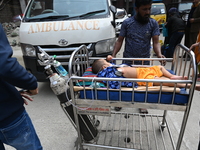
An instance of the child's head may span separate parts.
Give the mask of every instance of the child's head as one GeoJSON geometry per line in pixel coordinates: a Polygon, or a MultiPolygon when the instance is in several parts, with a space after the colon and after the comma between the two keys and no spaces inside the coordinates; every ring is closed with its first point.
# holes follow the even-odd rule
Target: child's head
{"type": "Polygon", "coordinates": [[[103,59],[99,59],[95,61],[92,65],[92,71],[95,75],[96,74],[102,70],[112,65],[110,64],[112,63],[110,63],[103,59]]]}

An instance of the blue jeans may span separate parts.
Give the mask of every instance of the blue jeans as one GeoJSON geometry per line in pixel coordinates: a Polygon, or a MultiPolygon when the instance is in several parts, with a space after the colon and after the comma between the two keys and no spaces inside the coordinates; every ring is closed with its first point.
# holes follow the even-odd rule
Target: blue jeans
{"type": "Polygon", "coordinates": [[[9,125],[8,126],[4,128],[0,128],[0,150],[5,150],[3,143],[4,143],[13,147],[17,149],[18,150],[42,150],[42,147],[39,139],[36,133],[30,118],[25,110],[20,116],[9,125]]]}

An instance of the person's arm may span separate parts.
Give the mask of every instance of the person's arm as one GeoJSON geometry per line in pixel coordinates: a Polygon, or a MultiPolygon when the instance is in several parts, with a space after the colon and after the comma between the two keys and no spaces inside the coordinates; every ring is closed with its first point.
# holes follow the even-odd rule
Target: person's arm
{"type": "MultiPolygon", "coordinates": [[[[157,35],[156,35],[152,37],[153,45],[153,49],[156,54],[158,58],[166,58],[164,57],[166,56],[162,55],[161,50],[161,48],[159,40],[159,36],[157,35]]],[[[163,65],[167,64],[166,63],[166,61],[161,61],[160,63],[163,65]]]]}
{"type": "Polygon", "coordinates": [[[24,89],[29,90],[34,90],[30,92],[33,94],[37,93],[36,91],[38,86],[36,78],[33,75],[26,71],[26,69],[19,64],[16,58],[12,57],[13,53],[12,49],[9,43],[5,33],[3,30],[3,28],[0,24],[0,61],[0,67],[1,69],[0,74],[0,78],[5,81],[14,86],[24,89]]]}
{"type": "Polygon", "coordinates": [[[190,23],[199,22],[200,22],[200,17],[198,18],[192,18],[190,19],[190,23]]]}
{"type": "Polygon", "coordinates": [[[120,33],[116,42],[115,43],[112,55],[114,57],[116,57],[117,54],[120,50],[122,46],[124,38],[127,36],[127,25],[131,18],[129,18],[125,19],[122,23],[120,33]]]}
{"type": "Polygon", "coordinates": [[[112,60],[113,58],[113,56],[109,55],[106,57],[106,61],[108,61],[108,62],[112,60]]]}
{"type": "Polygon", "coordinates": [[[199,46],[199,51],[200,49],[200,42],[198,42],[196,43],[191,45],[190,50],[191,50],[196,47],[199,46]]]}
{"type": "Polygon", "coordinates": [[[198,5],[198,6],[195,10],[196,13],[195,18],[190,18],[189,22],[190,20],[190,23],[193,23],[200,22],[200,14],[199,16],[200,10],[200,5],[198,5]]]}
{"type": "Polygon", "coordinates": [[[28,93],[26,94],[30,95],[34,95],[38,94],[38,88],[37,88],[33,90],[28,90],[28,93]]]}
{"type": "Polygon", "coordinates": [[[125,78],[137,78],[137,72],[135,67],[121,67],[116,69],[118,70],[118,71],[122,73],[125,78]]]}
{"type": "Polygon", "coordinates": [[[112,57],[116,57],[116,55],[120,50],[123,43],[124,37],[121,36],[120,35],[115,43],[113,52],[112,57]]]}
{"type": "Polygon", "coordinates": [[[153,49],[156,54],[158,58],[163,58],[163,55],[161,53],[161,48],[159,40],[159,36],[157,35],[156,35],[152,37],[153,45],[153,49]]]}
{"type": "Polygon", "coordinates": [[[33,99],[29,96],[38,94],[38,88],[37,88],[34,90],[25,91],[23,90],[19,91],[24,100],[25,105],[28,105],[28,100],[31,101],[33,101],[33,99]]]}

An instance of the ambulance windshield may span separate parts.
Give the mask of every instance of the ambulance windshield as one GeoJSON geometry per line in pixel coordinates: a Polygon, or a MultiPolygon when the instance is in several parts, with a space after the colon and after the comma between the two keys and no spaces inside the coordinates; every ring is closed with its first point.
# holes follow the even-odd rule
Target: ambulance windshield
{"type": "Polygon", "coordinates": [[[32,0],[26,12],[25,16],[25,20],[34,20],[38,21],[40,20],[47,19],[47,21],[62,19],[64,20],[67,19],[74,19],[93,18],[100,18],[105,17],[109,15],[109,9],[107,0],[94,0],[96,1],[90,0],[32,0]]]}

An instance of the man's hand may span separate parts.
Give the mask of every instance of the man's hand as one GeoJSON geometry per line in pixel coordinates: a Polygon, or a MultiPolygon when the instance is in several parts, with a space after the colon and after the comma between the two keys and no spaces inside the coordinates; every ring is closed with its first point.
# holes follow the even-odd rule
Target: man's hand
{"type": "Polygon", "coordinates": [[[34,95],[38,94],[38,88],[34,90],[28,90],[28,93],[26,94],[30,95],[34,95]]]}
{"type": "Polygon", "coordinates": [[[28,105],[28,101],[26,100],[33,101],[33,99],[29,96],[25,94],[21,93],[22,96],[24,100],[25,105],[28,105]]]}
{"type": "Polygon", "coordinates": [[[19,91],[22,96],[24,100],[24,102],[27,106],[28,105],[28,101],[26,100],[33,101],[33,99],[29,96],[38,94],[38,88],[34,90],[27,90],[29,91],[21,90],[19,91]]]}
{"type": "MultiPolygon", "coordinates": [[[[165,66],[166,64],[166,60],[161,60],[160,62],[162,66],[165,66]]],[[[161,56],[158,56],[158,58],[167,58],[163,55],[159,55],[161,56]]]]}
{"type": "Polygon", "coordinates": [[[106,57],[106,61],[111,61],[113,58],[113,56],[109,55],[106,57]]]}
{"type": "Polygon", "coordinates": [[[194,18],[192,18],[189,20],[191,24],[192,23],[194,22],[194,18]]]}
{"type": "Polygon", "coordinates": [[[116,58],[110,55],[109,54],[106,58],[106,61],[111,62],[116,64],[116,60],[111,60],[114,58],[116,58]]]}

